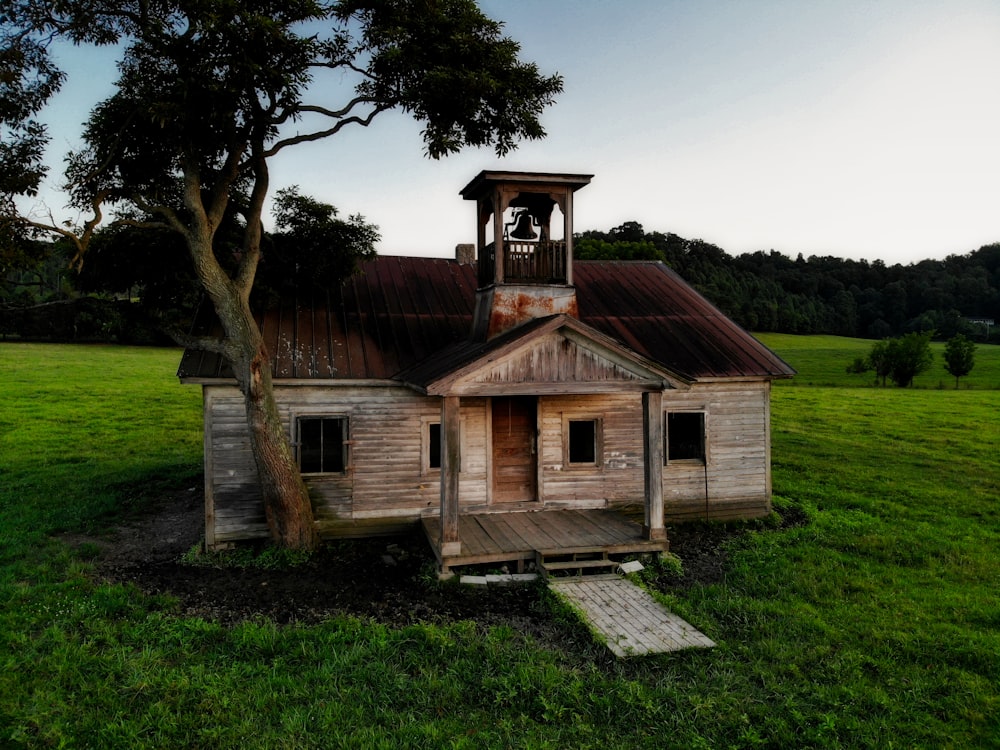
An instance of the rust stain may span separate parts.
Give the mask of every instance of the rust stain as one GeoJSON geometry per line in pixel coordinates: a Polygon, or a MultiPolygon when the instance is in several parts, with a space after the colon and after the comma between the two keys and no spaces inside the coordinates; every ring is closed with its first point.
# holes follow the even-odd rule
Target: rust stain
{"type": "Polygon", "coordinates": [[[578,308],[574,289],[559,288],[560,294],[553,294],[553,288],[542,286],[528,291],[523,288],[512,290],[496,290],[493,297],[487,336],[491,338],[507,331],[533,319],[562,314],[578,317],[578,308]]]}

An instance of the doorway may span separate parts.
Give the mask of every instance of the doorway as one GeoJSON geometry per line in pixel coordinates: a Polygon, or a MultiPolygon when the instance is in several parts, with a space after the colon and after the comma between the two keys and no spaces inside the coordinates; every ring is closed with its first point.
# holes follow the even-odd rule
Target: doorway
{"type": "Polygon", "coordinates": [[[492,502],[498,504],[532,502],[537,499],[536,485],[537,481],[537,398],[533,396],[515,396],[511,397],[493,397],[492,402],[492,445],[493,485],[492,502]]]}

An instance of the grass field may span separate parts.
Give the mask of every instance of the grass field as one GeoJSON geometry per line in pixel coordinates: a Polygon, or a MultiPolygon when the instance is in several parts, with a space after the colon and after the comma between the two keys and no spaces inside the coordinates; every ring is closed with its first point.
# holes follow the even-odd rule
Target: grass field
{"type": "MultiPolygon", "coordinates": [[[[875,380],[874,373],[850,374],[845,371],[856,357],[867,357],[874,342],[870,340],[828,336],[799,336],[767,333],[754,335],[785,358],[799,373],[792,381],[782,381],[781,385],[806,386],[871,387],[875,380]]],[[[983,389],[1000,390],[1000,346],[977,343],[974,368],[970,374],[959,379],[959,389],[983,389]]],[[[955,378],[947,372],[943,355],[945,346],[944,342],[931,342],[933,358],[932,367],[915,378],[913,387],[919,389],[955,389],[955,378]]]]}
{"type": "Polygon", "coordinates": [[[955,391],[949,377],[927,375],[917,389],[864,388],[843,370],[868,344],[847,339],[763,337],[801,373],[796,382],[775,388],[772,409],[775,502],[779,512],[802,509],[809,523],[780,531],[774,524],[756,524],[731,546],[726,580],[668,598],[671,607],[718,643],[718,648],[617,662],[600,649],[545,650],[510,627],[480,630],[471,623],[394,629],[346,617],[310,627],[283,627],[261,620],[229,628],[179,616],[173,601],[92,580],[87,548],[74,552],[54,536],[59,532],[102,527],[164,488],[197,483],[201,457],[199,392],[175,380],[177,351],[0,343],[0,747],[409,748],[1000,747],[1000,461],[1000,396],[995,349],[982,348],[969,387],[955,391]]]}

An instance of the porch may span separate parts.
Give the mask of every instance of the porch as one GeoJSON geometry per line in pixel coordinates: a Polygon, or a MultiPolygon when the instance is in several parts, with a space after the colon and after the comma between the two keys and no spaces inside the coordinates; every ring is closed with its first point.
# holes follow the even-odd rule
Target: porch
{"type": "Polygon", "coordinates": [[[566,509],[465,514],[458,516],[459,549],[453,553],[441,541],[441,518],[437,515],[422,518],[422,525],[432,548],[437,556],[442,573],[447,573],[451,567],[481,564],[513,563],[518,572],[523,571],[526,561],[534,561],[540,551],[571,554],[575,551],[600,552],[616,556],[667,551],[669,544],[667,538],[647,539],[642,526],[618,512],[603,510],[573,510],[566,509]]]}

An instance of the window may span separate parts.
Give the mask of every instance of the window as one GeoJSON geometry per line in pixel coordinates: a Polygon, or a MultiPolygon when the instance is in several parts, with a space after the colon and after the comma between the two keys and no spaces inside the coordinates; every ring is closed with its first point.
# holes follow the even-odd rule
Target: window
{"type": "Polygon", "coordinates": [[[348,464],[347,459],[348,442],[347,437],[348,421],[346,417],[301,417],[297,418],[299,464],[302,473],[344,473],[348,464]]]}
{"type": "Polygon", "coordinates": [[[427,459],[426,464],[429,469],[441,469],[441,424],[438,422],[427,423],[427,459]]]}
{"type": "Polygon", "coordinates": [[[705,412],[668,412],[666,416],[666,448],[665,457],[667,461],[690,460],[705,461],[705,412]]]}
{"type": "Polygon", "coordinates": [[[601,452],[600,447],[600,421],[596,419],[569,419],[567,423],[567,463],[583,465],[598,465],[601,452]]]}

